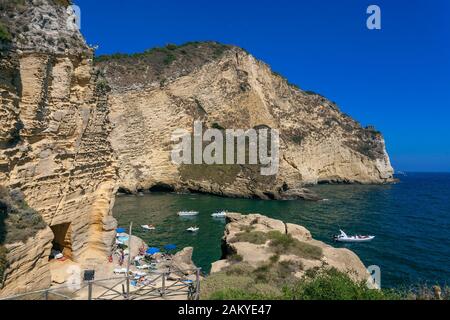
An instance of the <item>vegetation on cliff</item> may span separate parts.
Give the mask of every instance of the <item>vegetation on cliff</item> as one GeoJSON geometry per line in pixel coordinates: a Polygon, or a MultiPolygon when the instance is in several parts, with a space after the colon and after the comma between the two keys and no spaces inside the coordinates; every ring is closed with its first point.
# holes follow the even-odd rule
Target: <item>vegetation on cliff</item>
{"type": "Polygon", "coordinates": [[[11,41],[11,36],[8,30],[4,24],[0,22],[0,41],[5,41],[3,42],[11,41]]]}
{"type": "Polygon", "coordinates": [[[96,56],[94,61],[105,73],[112,86],[118,88],[133,85],[141,85],[156,82],[163,86],[172,78],[176,78],[189,73],[198,67],[221,57],[224,52],[232,46],[226,45],[211,41],[204,42],[188,42],[182,45],[170,44],[163,47],[158,47],[149,49],[141,53],[128,54],[120,53],[96,56]]]}
{"type": "Polygon", "coordinates": [[[292,254],[307,259],[317,260],[321,258],[323,253],[321,248],[295,239],[289,234],[283,234],[278,231],[263,232],[259,231],[253,231],[248,229],[243,232],[237,234],[234,238],[230,240],[231,243],[236,242],[247,242],[255,244],[264,244],[269,240],[269,247],[272,252],[277,255],[284,254],[292,254]]]}
{"type": "Polygon", "coordinates": [[[0,279],[1,279],[7,263],[6,258],[7,251],[4,245],[22,241],[24,242],[29,238],[33,236],[40,230],[44,229],[46,225],[41,216],[41,215],[29,207],[25,201],[21,192],[15,190],[11,191],[3,186],[0,186],[0,279]]]}
{"type": "Polygon", "coordinates": [[[274,262],[272,258],[270,263],[258,268],[253,268],[245,264],[235,264],[218,273],[210,275],[202,284],[202,299],[221,300],[387,300],[400,299],[403,295],[391,290],[374,290],[367,287],[366,283],[353,281],[350,276],[335,269],[309,270],[302,279],[294,278],[292,271],[299,267],[288,261],[274,262]]]}
{"type": "Polygon", "coordinates": [[[46,225],[40,214],[33,209],[29,207],[24,199],[23,193],[17,190],[13,190],[11,191],[0,185],[0,244],[8,244],[21,241],[25,241],[36,234],[40,230],[44,229],[46,225]]]}
{"type": "Polygon", "coordinates": [[[438,286],[418,285],[410,288],[396,289],[369,289],[365,282],[355,282],[348,274],[332,269],[321,269],[309,270],[301,280],[288,275],[291,269],[296,267],[285,261],[284,265],[273,265],[269,267],[253,268],[247,265],[237,263],[218,273],[210,275],[202,284],[202,299],[209,300],[450,300],[450,287],[442,288],[438,286]]]}

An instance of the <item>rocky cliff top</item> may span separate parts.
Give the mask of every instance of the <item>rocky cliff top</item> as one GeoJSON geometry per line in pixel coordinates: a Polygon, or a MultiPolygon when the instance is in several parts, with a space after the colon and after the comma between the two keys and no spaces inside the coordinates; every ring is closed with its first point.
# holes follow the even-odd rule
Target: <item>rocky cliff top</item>
{"type": "Polygon", "coordinates": [[[73,55],[86,54],[92,54],[79,30],[75,27],[73,17],[71,10],[67,8],[71,4],[71,0],[0,0],[0,51],[13,49],[22,52],[34,52],[73,55]]]}
{"type": "Polygon", "coordinates": [[[102,69],[110,85],[114,90],[119,91],[164,85],[174,79],[187,75],[205,64],[218,59],[227,51],[235,50],[235,47],[210,41],[212,42],[189,42],[182,45],[170,44],[164,47],[159,47],[153,48],[141,53],[131,54],[124,54],[102,55],[95,58],[95,62],[98,67],[102,69]]]}

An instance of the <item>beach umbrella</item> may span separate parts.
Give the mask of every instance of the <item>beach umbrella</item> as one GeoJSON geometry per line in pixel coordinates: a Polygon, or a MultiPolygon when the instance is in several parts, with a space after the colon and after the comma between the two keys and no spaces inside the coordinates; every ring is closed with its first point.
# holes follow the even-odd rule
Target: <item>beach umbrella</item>
{"type": "Polygon", "coordinates": [[[176,245],[172,244],[167,244],[169,245],[164,246],[165,250],[169,251],[174,250],[177,248],[176,245]]]}
{"type": "Polygon", "coordinates": [[[159,253],[160,251],[160,249],[158,248],[152,247],[148,249],[147,249],[146,253],[150,255],[152,255],[156,253],[159,253]]]}
{"type": "Polygon", "coordinates": [[[124,228],[117,228],[116,231],[118,233],[125,233],[126,231],[126,229],[124,228]]]}

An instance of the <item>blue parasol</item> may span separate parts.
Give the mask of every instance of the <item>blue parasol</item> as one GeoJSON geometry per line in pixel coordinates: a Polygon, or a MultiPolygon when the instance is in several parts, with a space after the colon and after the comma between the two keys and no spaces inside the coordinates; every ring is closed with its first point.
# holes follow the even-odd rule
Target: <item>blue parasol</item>
{"type": "Polygon", "coordinates": [[[174,250],[178,247],[177,246],[173,244],[169,244],[165,246],[164,245],[164,249],[168,251],[174,250]]]}
{"type": "Polygon", "coordinates": [[[159,253],[160,251],[160,249],[158,248],[152,247],[148,249],[147,249],[146,253],[150,255],[152,255],[156,253],[159,253]]]}
{"type": "Polygon", "coordinates": [[[116,231],[118,233],[125,233],[126,231],[126,229],[124,228],[117,228],[116,231]]]}

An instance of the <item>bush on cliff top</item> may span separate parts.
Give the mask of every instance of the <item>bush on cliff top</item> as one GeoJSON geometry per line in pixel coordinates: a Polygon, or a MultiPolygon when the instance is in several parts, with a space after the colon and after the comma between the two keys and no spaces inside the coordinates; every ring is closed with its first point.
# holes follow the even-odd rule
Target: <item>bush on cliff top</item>
{"type": "Polygon", "coordinates": [[[272,279],[277,277],[275,273],[270,273],[271,269],[266,270],[268,275],[273,277],[265,280],[266,282],[262,283],[254,276],[260,272],[259,268],[252,271],[247,271],[240,269],[241,272],[239,276],[233,274],[229,276],[230,271],[225,271],[214,274],[207,278],[202,285],[202,299],[217,300],[394,300],[401,299],[402,295],[390,290],[371,290],[362,282],[355,282],[346,274],[333,269],[317,271],[309,274],[302,279],[297,279],[291,278],[281,286],[272,279]]]}
{"type": "Polygon", "coordinates": [[[231,243],[240,242],[246,242],[258,245],[264,244],[269,240],[269,247],[276,255],[289,254],[295,255],[305,259],[317,260],[322,258],[323,253],[321,248],[295,239],[289,234],[284,234],[278,231],[263,232],[259,231],[252,231],[252,229],[236,234],[234,238],[230,240],[231,243]]]}
{"type": "Polygon", "coordinates": [[[400,299],[400,295],[390,290],[377,290],[369,289],[365,282],[354,282],[347,274],[340,272],[335,269],[331,269],[326,271],[318,271],[304,279],[296,283],[291,287],[286,287],[283,294],[286,299],[295,300],[388,300],[395,300],[400,299]]]}

